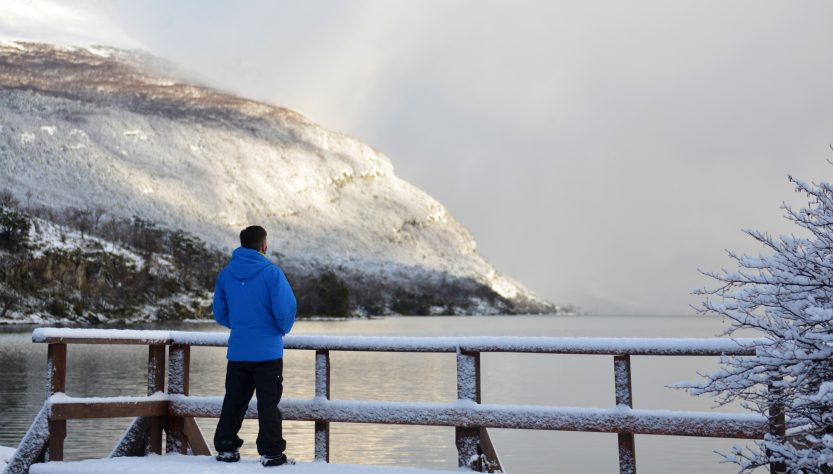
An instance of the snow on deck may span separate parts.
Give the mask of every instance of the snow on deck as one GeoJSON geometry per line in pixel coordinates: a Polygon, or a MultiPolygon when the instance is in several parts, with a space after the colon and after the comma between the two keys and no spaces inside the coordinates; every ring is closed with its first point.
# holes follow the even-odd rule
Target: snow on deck
{"type": "Polygon", "coordinates": [[[4,446],[0,446],[0,470],[4,469],[9,460],[10,460],[17,449],[9,447],[4,446]]]}
{"type": "MultiPolygon", "coordinates": [[[[209,456],[187,456],[176,454],[169,454],[162,456],[152,454],[145,457],[129,457],[89,460],[70,462],[54,462],[31,465],[30,474],[111,474],[115,472],[122,474],[144,474],[148,472],[186,474],[190,473],[211,474],[234,474],[257,473],[262,474],[266,472],[255,458],[244,458],[238,463],[222,463],[209,456]]],[[[411,468],[363,465],[329,464],[320,462],[300,462],[296,465],[273,468],[277,474],[310,474],[327,473],[350,474],[435,474],[445,472],[457,472],[411,468]]]]}

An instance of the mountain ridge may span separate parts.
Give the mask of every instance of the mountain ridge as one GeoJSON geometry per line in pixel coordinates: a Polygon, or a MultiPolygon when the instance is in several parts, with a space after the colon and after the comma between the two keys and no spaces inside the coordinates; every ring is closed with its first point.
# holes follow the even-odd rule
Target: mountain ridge
{"type": "Polygon", "coordinates": [[[238,229],[254,221],[270,229],[270,246],[278,251],[280,264],[303,275],[336,270],[347,282],[356,277],[381,289],[388,307],[396,301],[396,292],[406,292],[416,301],[441,287],[443,279],[467,279],[495,293],[470,298],[488,312],[555,312],[559,309],[500,273],[478,254],[473,237],[439,202],[395,175],[390,159],[372,147],[346,135],[324,129],[302,115],[282,107],[246,99],[187,81],[168,63],[145,53],[98,46],[85,48],[59,47],[38,43],[0,41],[0,157],[0,173],[12,193],[46,207],[104,208],[115,217],[139,216],[172,228],[183,228],[220,249],[233,247],[238,229]],[[421,286],[419,279],[432,280],[421,286]]]}

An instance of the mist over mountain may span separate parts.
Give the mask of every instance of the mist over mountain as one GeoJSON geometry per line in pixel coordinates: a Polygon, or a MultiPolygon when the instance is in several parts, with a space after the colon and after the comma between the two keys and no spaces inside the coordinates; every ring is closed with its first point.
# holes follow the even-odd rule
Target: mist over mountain
{"type": "Polygon", "coordinates": [[[190,82],[172,64],[143,52],[101,47],[71,48],[46,44],[0,41],[0,187],[11,192],[25,215],[27,209],[65,211],[69,209],[95,211],[99,219],[124,222],[135,217],[171,232],[182,230],[215,250],[227,251],[237,245],[237,232],[246,225],[259,224],[268,229],[271,257],[287,271],[301,298],[321,290],[322,278],[335,278],[353,313],[448,314],[554,312],[559,309],[528,291],[522,285],[500,274],[478,253],[473,237],[438,201],[395,175],[390,158],[356,139],[323,128],[292,110],[246,99],[190,82]]]}

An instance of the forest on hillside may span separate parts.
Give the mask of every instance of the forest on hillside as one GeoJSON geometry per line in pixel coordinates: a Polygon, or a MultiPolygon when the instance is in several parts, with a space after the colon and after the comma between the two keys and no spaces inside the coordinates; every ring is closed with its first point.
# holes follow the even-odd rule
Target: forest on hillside
{"type": "MultiPolygon", "coordinates": [[[[187,231],[165,228],[140,217],[122,218],[108,215],[103,207],[54,209],[22,202],[9,191],[0,192],[0,321],[59,321],[92,324],[116,322],[129,323],[210,319],[213,286],[217,273],[230,257],[187,231]]],[[[405,286],[397,282],[372,279],[336,267],[311,265],[274,252],[269,257],[284,269],[297,296],[299,317],[319,316],[342,317],[394,314],[410,315],[429,314],[470,314],[477,311],[481,302],[509,311],[509,304],[488,287],[471,280],[444,275],[439,278],[422,278],[418,271],[413,272],[415,283],[405,286]]]]}

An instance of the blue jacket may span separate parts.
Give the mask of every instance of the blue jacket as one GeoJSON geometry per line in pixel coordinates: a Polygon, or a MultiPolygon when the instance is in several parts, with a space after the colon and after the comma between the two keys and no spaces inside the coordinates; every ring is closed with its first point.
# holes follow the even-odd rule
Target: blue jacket
{"type": "Polygon", "coordinates": [[[231,361],[262,361],[283,358],[283,336],[290,332],[295,320],[296,310],[296,299],[283,271],[256,250],[240,247],[234,250],[230,263],[220,271],[216,280],[213,305],[214,320],[218,323],[231,329],[226,358],[231,361]]]}

